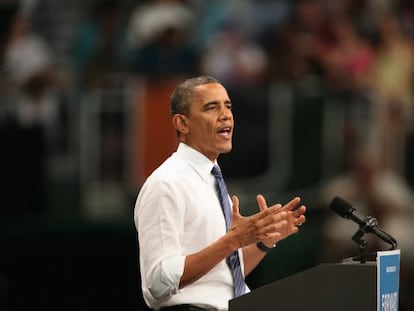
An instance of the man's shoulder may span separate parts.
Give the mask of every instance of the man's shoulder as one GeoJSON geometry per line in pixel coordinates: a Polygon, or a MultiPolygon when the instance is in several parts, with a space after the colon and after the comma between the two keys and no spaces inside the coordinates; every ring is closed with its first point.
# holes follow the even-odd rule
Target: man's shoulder
{"type": "Polygon", "coordinates": [[[165,182],[172,181],[186,174],[185,170],[186,171],[189,167],[188,163],[181,158],[174,154],[167,159],[153,171],[146,181],[148,183],[158,182],[163,181],[165,182]]]}

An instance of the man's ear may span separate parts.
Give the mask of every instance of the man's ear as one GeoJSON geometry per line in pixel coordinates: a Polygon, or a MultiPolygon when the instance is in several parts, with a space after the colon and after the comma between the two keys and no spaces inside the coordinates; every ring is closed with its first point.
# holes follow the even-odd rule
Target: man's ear
{"type": "Polygon", "coordinates": [[[172,119],[175,129],[182,134],[187,134],[188,132],[188,121],[186,116],[181,114],[175,114],[172,119]]]}

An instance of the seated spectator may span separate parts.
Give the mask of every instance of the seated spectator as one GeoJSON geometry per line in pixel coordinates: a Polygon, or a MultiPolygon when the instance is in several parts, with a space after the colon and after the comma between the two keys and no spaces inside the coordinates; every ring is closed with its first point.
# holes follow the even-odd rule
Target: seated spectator
{"type": "Polygon", "coordinates": [[[197,72],[198,62],[198,56],[196,50],[190,43],[187,30],[191,29],[194,17],[192,10],[180,1],[165,1],[159,0],[138,6],[131,16],[127,32],[129,46],[128,61],[132,68],[133,73],[141,74],[152,77],[159,77],[167,75],[189,75],[197,72]]]}

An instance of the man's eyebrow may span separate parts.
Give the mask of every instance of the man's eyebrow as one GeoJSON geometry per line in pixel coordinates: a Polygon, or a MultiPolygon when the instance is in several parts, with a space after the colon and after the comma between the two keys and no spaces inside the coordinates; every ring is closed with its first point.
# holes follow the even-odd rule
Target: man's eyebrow
{"type": "MultiPolygon", "coordinates": [[[[221,102],[217,100],[218,101],[212,100],[214,101],[210,101],[203,104],[203,107],[211,105],[217,105],[221,102]]],[[[225,100],[225,104],[232,104],[231,100],[225,100]]]]}
{"type": "MultiPolygon", "coordinates": [[[[220,104],[220,101],[218,100],[213,100],[208,102],[207,102],[202,105],[201,108],[201,109],[205,109],[212,106],[216,106],[220,104]]],[[[227,105],[233,106],[232,102],[229,99],[224,101],[224,104],[227,105]]]]}
{"type": "Polygon", "coordinates": [[[206,107],[214,105],[218,105],[219,103],[219,101],[210,101],[205,103],[201,106],[204,107],[206,107]]]}

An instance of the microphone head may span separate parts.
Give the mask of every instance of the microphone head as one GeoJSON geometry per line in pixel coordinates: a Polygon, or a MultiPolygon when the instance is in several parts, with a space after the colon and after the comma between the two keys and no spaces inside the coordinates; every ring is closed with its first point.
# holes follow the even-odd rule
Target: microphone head
{"type": "Polygon", "coordinates": [[[342,217],[345,218],[349,219],[351,214],[355,211],[355,208],[352,207],[350,203],[349,203],[343,199],[337,196],[336,197],[335,196],[330,204],[330,209],[331,209],[342,217]]]}

